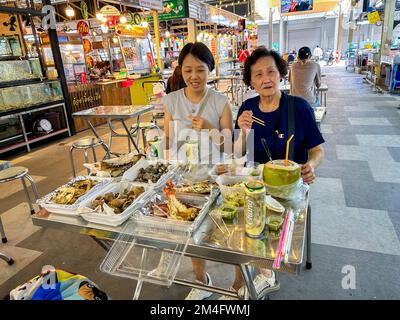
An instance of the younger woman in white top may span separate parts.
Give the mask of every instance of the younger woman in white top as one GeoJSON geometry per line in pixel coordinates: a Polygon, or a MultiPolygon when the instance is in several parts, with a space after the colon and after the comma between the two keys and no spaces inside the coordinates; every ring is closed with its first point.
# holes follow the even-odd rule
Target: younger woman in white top
{"type": "MultiPolygon", "coordinates": [[[[183,150],[179,147],[179,143],[186,137],[177,137],[175,133],[179,134],[189,129],[193,129],[197,131],[206,130],[212,130],[217,133],[209,136],[205,144],[203,140],[204,136],[203,134],[199,146],[208,145],[212,141],[212,150],[218,149],[219,151],[223,151],[223,131],[232,133],[232,115],[230,105],[226,96],[206,87],[207,80],[211,71],[215,68],[214,58],[208,47],[202,43],[188,43],[182,50],[178,60],[184,82],[186,83],[187,87],[171,93],[164,97],[165,112],[164,131],[167,145],[167,149],[172,149],[178,145],[178,149],[183,150]],[[199,114],[199,108],[203,110],[199,114]],[[170,125],[174,122],[174,126],[170,125]]],[[[205,271],[205,261],[198,259],[192,259],[193,265],[197,280],[212,285],[210,276],[205,271]]],[[[201,300],[211,295],[212,293],[205,291],[193,289],[186,299],[196,299],[201,300]]],[[[202,161],[210,157],[200,149],[200,156],[202,161]]],[[[178,150],[178,159],[185,157],[183,153],[178,150]]],[[[170,158],[174,156],[170,152],[170,158]]]]}

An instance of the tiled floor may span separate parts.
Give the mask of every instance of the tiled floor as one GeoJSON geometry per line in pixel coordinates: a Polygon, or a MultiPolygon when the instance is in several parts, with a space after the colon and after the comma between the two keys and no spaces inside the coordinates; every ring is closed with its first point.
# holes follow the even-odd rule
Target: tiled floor
{"type": "MultiPolygon", "coordinates": [[[[343,67],[327,67],[323,71],[327,76],[322,80],[328,84],[328,112],[320,128],[325,138],[325,161],[316,171],[318,178],[311,188],[312,220],[312,247],[313,269],[303,271],[297,276],[280,274],[281,290],[271,295],[271,299],[400,299],[400,171],[400,113],[398,109],[400,102],[398,97],[373,93],[363,81],[362,76],[345,72],[343,67]],[[355,270],[355,289],[346,289],[341,286],[349,266],[355,270]]],[[[100,272],[98,267],[106,253],[88,237],[56,230],[38,228],[32,225],[23,191],[17,182],[0,186],[1,213],[9,240],[8,244],[0,246],[0,250],[13,256],[17,263],[10,268],[0,260],[0,297],[4,296],[13,288],[38,274],[43,265],[50,264],[86,275],[93,280],[114,299],[131,299],[136,282],[109,276],[100,272]]],[[[46,194],[68,180],[71,175],[68,157],[68,144],[79,137],[73,137],[12,159],[13,163],[28,167],[38,185],[41,194],[46,194]]],[[[189,289],[173,285],[170,289],[145,284],[142,295],[142,299],[183,299],[189,289]]],[[[233,267],[208,262],[208,270],[217,284],[228,287],[232,281],[233,267]]],[[[192,277],[190,260],[185,258],[180,271],[192,277]]],[[[115,141],[116,149],[125,147],[126,141],[115,141]]],[[[82,162],[82,154],[76,153],[76,163],[82,162]]],[[[103,128],[101,132],[105,137],[107,131],[103,128]]],[[[83,132],[80,137],[86,136],[89,132],[83,132]]]]}

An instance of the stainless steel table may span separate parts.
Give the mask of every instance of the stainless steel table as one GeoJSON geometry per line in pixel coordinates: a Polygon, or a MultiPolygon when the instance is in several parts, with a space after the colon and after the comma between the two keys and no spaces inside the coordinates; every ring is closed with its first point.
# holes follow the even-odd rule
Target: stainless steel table
{"type": "MultiPolygon", "coordinates": [[[[154,109],[154,105],[138,106],[140,105],[129,105],[119,106],[101,106],[73,113],[72,116],[82,118],[86,120],[90,128],[94,134],[98,139],[102,140],[92,123],[91,124],[90,119],[95,118],[101,118],[109,120],[119,120],[122,124],[129,138],[136,150],[140,153],[140,151],[133,138],[131,135],[138,131],[140,123],[140,116],[145,113],[152,111],[154,109]],[[129,129],[124,120],[137,117],[137,121],[136,126],[132,133],[129,129]]],[[[110,151],[107,145],[104,143],[103,147],[107,153],[107,156],[110,157],[110,151]]]]}
{"type": "MultiPolygon", "coordinates": [[[[251,299],[258,299],[264,296],[262,292],[257,295],[252,279],[252,271],[254,267],[267,268],[271,269],[276,255],[279,239],[275,240],[268,239],[259,240],[246,237],[244,229],[244,215],[240,213],[235,224],[227,224],[229,236],[218,228],[208,214],[199,227],[193,234],[186,251],[185,256],[213,261],[240,267],[246,285],[251,299]]],[[[59,229],[84,234],[90,236],[104,248],[108,250],[113,240],[117,239],[123,229],[124,224],[116,228],[88,222],[79,217],[73,216],[66,216],[49,213],[43,209],[32,216],[33,224],[42,227],[59,229]]],[[[301,268],[303,260],[305,238],[307,241],[307,268],[311,269],[311,222],[310,218],[311,210],[308,204],[308,193],[306,199],[296,204],[287,202],[282,204],[287,208],[291,207],[296,214],[292,245],[288,264],[282,264],[278,271],[288,273],[297,274],[301,268]]],[[[221,294],[237,297],[236,293],[220,287],[211,287],[183,279],[175,278],[174,283],[195,288],[203,289],[221,294]]],[[[160,240],[144,239],[154,246],[160,245],[160,240]]]]}

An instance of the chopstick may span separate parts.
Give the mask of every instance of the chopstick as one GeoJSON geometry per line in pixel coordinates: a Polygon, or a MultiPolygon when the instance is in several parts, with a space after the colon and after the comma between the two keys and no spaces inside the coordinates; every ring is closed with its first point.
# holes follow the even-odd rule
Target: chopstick
{"type": "Polygon", "coordinates": [[[266,126],[265,125],[264,121],[254,116],[252,116],[253,121],[262,126],[266,126]]]}

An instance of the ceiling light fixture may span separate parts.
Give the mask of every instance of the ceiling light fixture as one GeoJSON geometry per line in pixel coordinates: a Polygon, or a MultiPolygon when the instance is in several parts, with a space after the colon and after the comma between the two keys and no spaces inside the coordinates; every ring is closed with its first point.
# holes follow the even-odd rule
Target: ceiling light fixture
{"type": "Polygon", "coordinates": [[[75,11],[69,3],[68,4],[65,10],[65,12],[67,17],[71,18],[75,16],[75,11]]]}

